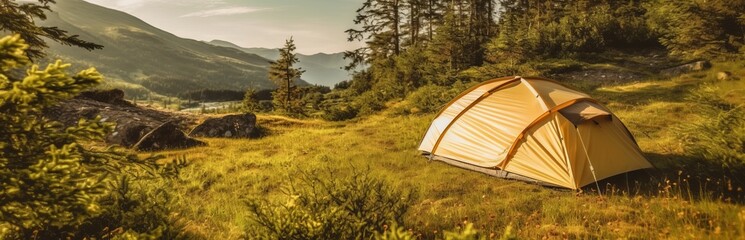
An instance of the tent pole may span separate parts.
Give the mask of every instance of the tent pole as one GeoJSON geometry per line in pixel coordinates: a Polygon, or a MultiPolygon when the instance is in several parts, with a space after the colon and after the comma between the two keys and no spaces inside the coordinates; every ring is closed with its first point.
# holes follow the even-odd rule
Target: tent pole
{"type": "Polygon", "coordinates": [[[576,130],[582,146],[586,156],[589,164],[590,164],[590,169],[592,174],[595,181],[596,186],[598,190],[598,193],[602,199],[602,195],[601,190],[599,186],[598,180],[592,163],[588,152],[584,142],[580,133],[578,127],[575,127],[575,131],[576,130]]]}

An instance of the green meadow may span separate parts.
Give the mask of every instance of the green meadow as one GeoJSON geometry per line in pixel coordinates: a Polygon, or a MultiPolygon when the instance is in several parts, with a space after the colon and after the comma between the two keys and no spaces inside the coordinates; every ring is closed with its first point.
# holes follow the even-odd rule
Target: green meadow
{"type": "MultiPolygon", "coordinates": [[[[702,91],[713,91],[731,104],[745,104],[745,80],[717,81],[716,74],[720,71],[730,71],[739,76],[745,75],[742,63],[716,63],[709,71],[687,74],[669,79],[651,78],[647,80],[594,87],[589,93],[614,111],[633,133],[643,151],[656,168],[622,175],[600,182],[601,193],[592,185],[578,191],[548,188],[518,181],[505,180],[435,162],[430,162],[417,151],[419,141],[434,115],[401,115],[392,110],[345,122],[329,122],[321,120],[299,120],[275,115],[259,115],[258,123],[267,134],[263,138],[246,140],[208,139],[209,147],[159,153],[171,158],[186,156],[189,163],[171,187],[178,202],[174,215],[190,235],[216,239],[252,238],[250,230],[257,224],[246,202],[258,198],[278,203],[288,202],[292,196],[284,191],[303,174],[313,173],[328,178],[343,178],[364,172],[387,181],[399,189],[416,194],[400,226],[418,238],[440,238],[443,232],[461,229],[470,223],[483,237],[495,238],[508,234],[523,239],[745,239],[745,211],[742,173],[733,168],[725,169],[719,162],[710,162],[685,151],[680,142],[680,133],[692,124],[710,119],[698,110],[702,103],[691,97],[702,91]]],[[[389,110],[407,104],[405,100],[389,102],[389,110]]]]}

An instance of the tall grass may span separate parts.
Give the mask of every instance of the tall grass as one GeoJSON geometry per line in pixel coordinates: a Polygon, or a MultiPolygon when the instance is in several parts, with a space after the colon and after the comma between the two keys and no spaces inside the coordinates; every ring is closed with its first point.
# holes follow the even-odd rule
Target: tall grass
{"type": "Polygon", "coordinates": [[[727,102],[717,93],[718,89],[710,84],[706,84],[692,91],[688,97],[689,102],[697,103],[696,108],[701,116],[699,120],[683,124],[678,127],[678,136],[681,140],[686,148],[692,154],[701,158],[719,163],[728,168],[742,168],[745,163],[745,104],[733,104],[727,102]]]}

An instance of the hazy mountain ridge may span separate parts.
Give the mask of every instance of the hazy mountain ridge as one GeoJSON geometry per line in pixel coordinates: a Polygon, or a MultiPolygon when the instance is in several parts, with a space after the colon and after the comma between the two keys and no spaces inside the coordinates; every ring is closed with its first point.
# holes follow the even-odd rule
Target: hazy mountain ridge
{"type": "Polygon", "coordinates": [[[52,44],[49,53],[49,58],[59,58],[80,66],[95,66],[110,81],[120,81],[143,86],[157,93],[174,96],[185,91],[204,89],[244,89],[250,87],[264,89],[276,87],[267,77],[268,60],[257,55],[229,48],[220,47],[194,40],[181,38],[170,33],[157,28],[135,17],[123,12],[106,8],[80,0],[64,0],[56,4],[44,24],[51,26],[56,26],[78,35],[83,39],[104,45],[105,49],[89,52],[83,49],[52,44]]]}
{"type": "MultiPolygon", "coordinates": [[[[343,59],[344,53],[318,53],[310,55],[301,54],[297,54],[299,61],[298,66],[307,71],[302,75],[302,79],[312,84],[331,86],[339,82],[349,79],[349,73],[342,68],[347,65],[350,61],[343,59]]],[[[208,43],[213,45],[237,49],[247,53],[255,54],[264,58],[274,60],[279,58],[279,53],[278,49],[264,48],[255,48],[257,47],[248,48],[242,47],[230,42],[222,40],[213,40],[208,43]]]]}

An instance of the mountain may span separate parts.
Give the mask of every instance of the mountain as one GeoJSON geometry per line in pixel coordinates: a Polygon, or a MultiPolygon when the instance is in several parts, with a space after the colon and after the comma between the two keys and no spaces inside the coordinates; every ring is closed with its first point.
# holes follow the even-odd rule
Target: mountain
{"type": "MultiPolygon", "coordinates": [[[[299,61],[298,66],[306,71],[302,76],[303,80],[313,84],[328,86],[332,86],[337,83],[349,79],[349,73],[341,68],[346,66],[349,62],[343,58],[344,53],[333,53],[331,54],[321,53],[311,55],[297,54],[299,61]]],[[[259,48],[244,48],[230,42],[218,40],[208,42],[213,45],[238,49],[248,53],[255,54],[268,59],[275,60],[279,58],[279,53],[278,49],[259,48]]]]}
{"type": "MultiPolygon", "coordinates": [[[[91,66],[96,67],[106,78],[111,85],[125,88],[130,93],[137,89],[142,90],[142,85],[148,90],[164,95],[175,96],[184,92],[205,89],[244,89],[250,87],[264,89],[276,87],[268,78],[268,59],[231,48],[221,47],[190,39],[184,39],[150,25],[142,20],[123,12],[106,8],[80,0],[65,0],[53,5],[53,11],[42,24],[49,26],[56,26],[78,36],[82,39],[104,45],[104,49],[90,52],[80,48],[63,46],[52,42],[48,59],[61,59],[81,68],[91,66]]],[[[308,84],[299,80],[300,85],[308,84]]]]}

